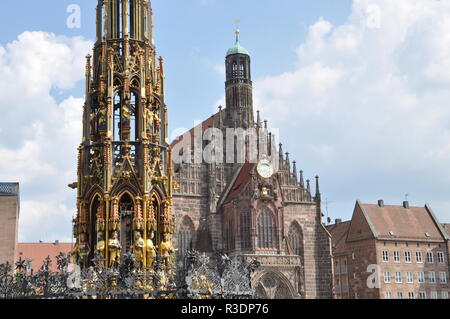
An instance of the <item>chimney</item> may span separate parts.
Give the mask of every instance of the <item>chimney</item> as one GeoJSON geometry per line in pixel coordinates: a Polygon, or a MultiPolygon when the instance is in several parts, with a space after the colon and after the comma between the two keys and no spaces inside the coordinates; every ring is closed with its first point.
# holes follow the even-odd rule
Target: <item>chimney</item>
{"type": "Polygon", "coordinates": [[[405,201],[403,202],[403,206],[405,209],[409,209],[410,207],[409,201],[405,201]]]}
{"type": "Polygon", "coordinates": [[[379,200],[378,202],[378,206],[382,208],[385,207],[384,200],[379,200]]]}
{"type": "Polygon", "coordinates": [[[336,225],[338,225],[342,223],[342,219],[336,219],[335,222],[336,225]]]}
{"type": "Polygon", "coordinates": [[[54,245],[54,246],[58,246],[59,244],[59,240],[55,240],[54,245]]]}

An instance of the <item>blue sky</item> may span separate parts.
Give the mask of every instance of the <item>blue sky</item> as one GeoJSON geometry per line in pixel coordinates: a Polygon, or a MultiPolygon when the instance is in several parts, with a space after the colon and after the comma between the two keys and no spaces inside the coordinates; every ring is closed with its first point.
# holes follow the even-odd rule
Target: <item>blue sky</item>
{"type": "MultiPolygon", "coordinates": [[[[450,59],[450,42],[448,38],[450,7],[446,2],[423,0],[196,0],[154,0],[156,43],[159,53],[165,58],[166,76],[166,101],[170,108],[171,129],[190,128],[194,121],[210,117],[224,96],[224,60],[226,51],[234,42],[234,20],[241,19],[241,42],[251,53],[255,95],[255,110],[260,108],[273,127],[281,127],[281,140],[308,177],[321,176],[323,197],[329,201],[329,213],[332,218],[350,218],[356,198],[371,203],[382,198],[389,204],[401,204],[407,193],[414,206],[430,203],[442,221],[450,221],[450,167],[450,112],[447,104],[450,97],[450,59]]],[[[80,139],[80,114],[84,95],[83,58],[90,51],[94,37],[96,0],[47,0],[18,2],[13,0],[2,0],[0,14],[0,70],[6,74],[0,82],[0,111],[5,115],[0,121],[0,180],[20,181],[22,191],[22,215],[20,239],[24,241],[68,239],[76,195],[65,186],[75,180],[75,152],[80,139]],[[68,29],[66,9],[71,3],[81,6],[81,29],[68,29]],[[54,220],[46,224],[41,220],[54,220]]]]}
{"type": "MultiPolygon", "coordinates": [[[[172,127],[189,127],[195,119],[202,119],[210,115],[213,105],[223,93],[223,75],[213,68],[223,64],[226,50],[234,44],[235,19],[241,19],[242,41],[252,54],[254,78],[282,72],[292,66],[296,59],[295,52],[296,47],[306,36],[309,26],[322,16],[335,23],[341,23],[345,21],[350,11],[351,1],[347,0],[334,1],[330,0],[309,1],[305,0],[178,0],[154,0],[156,43],[160,54],[165,58],[167,77],[167,103],[173,110],[170,115],[172,127]]],[[[16,39],[19,34],[25,31],[44,31],[67,36],[82,36],[92,40],[95,36],[95,12],[96,0],[58,0],[26,1],[26,5],[19,5],[15,0],[3,0],[0,16],[0,26],[4,31],[0,39],[0,44],[6,44],[16,39]],[[70,4],[78,4],[82,10],[81,29],[69,29],[66,25],[67,15],[66,10],[70,4]]],[[[63,96],[54,95],[60,100],[68,95],[84,92],[81,81],[74,91],[65,91],[63,96]]]]}

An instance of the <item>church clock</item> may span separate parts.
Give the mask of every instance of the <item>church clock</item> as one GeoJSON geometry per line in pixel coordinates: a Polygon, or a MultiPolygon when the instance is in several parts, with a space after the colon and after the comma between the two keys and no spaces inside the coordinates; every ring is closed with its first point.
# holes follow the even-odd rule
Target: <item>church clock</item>
{"type": "Polygon", "coordinates": [[[268,179],[273,176],[274,172],[274,169],[272,163],[268,160],[264,159],[259,162],[257,166],[257,171],[260,176],[265,179],[268,179]]]}

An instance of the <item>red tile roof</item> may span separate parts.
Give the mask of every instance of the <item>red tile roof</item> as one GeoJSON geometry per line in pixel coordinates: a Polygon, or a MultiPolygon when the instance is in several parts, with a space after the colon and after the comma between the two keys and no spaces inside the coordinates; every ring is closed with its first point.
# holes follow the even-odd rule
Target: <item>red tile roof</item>
{"type": "Polygon", "coordinates": [[[350,227],[351,223],[351,221],[346,221],[348,222],[342,222],[338,224],[331,225],[326,227],[327,229],[330,233],[332,237],[333,254],[337,254],[346,252],[346,242],[348,231],[350,227]]]}
{"type": "Polygon", "coordinates": [[[380,207],[379,205],[369,204],[361,204],[362,207],[369,220],[368,221],[372,226],[376,236],[384,238],[391,238],[421,240],[443,240],[444,238],[431,212],[427,207],[411,207],[407,209],[402,206],[388,206],[380,207]]]}
{"type": "MultiPolygon", "coordinates": [[[[178,144],[183,141],[183,138],[186,134],[190,134],[191,138],[191,147],[193,146],[194,142],[194,135],[195,129],[200,127],[201,125],[202,130],[202,134],[208,129],[214,125],[218,126],[220,112],[218,112],[212,116],[187,132],[181,136],[180,136],[174,140],[171,144],[171,148],[173,148],[178,144]]],[[[203,141],[203,137],[202,135],[202,139],[203,141]]],[[[221,111],[224,112],[224,110],[221,111]]]]}
{"type": "Polygon", "coordinates": [[[57,271],[57,267],[56,258],[61,252],[65,254],[71,252],[72,248],[72,243],[61,243],[57,244],[53,243],[19,243],[17,249],[17,261],[20,257],[23,261],[30,257],[32,260],[32,267],[35,272],[39,270],[43,264],[43,262],[47,257],[51,257],[52,263],[50,269],[53,271],[57,271]]]}

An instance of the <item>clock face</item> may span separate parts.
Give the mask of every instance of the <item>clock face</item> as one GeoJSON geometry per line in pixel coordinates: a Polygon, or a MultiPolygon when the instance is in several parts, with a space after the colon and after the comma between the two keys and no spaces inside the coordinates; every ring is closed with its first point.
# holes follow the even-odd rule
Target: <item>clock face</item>
{"type": "Polygon", "coordinates": [[[258,163],[257,170],[258,174],[262,177],[266,179],[267,179],[273,176],[274,172],[273,166],[271,162],[267,160],[262,160],[258,163]]]}

